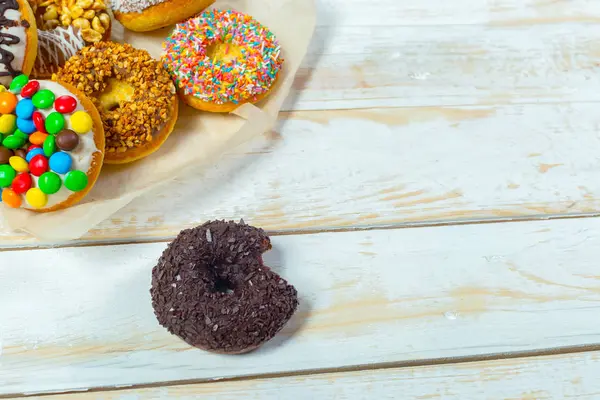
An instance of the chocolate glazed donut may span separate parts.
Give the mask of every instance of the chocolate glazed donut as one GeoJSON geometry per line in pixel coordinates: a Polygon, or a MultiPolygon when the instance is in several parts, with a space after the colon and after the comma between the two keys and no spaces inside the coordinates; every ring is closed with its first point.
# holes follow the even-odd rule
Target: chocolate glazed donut
{"type": "Polygon", "coordinates": [[[190,345],[209,351],[218,353],[237,354],[252,351],[275,336],[292,316],[298,305],[296,289],[262,263],[262,254],[271,248],[270,240],[263,230],[239,222],[212,221],[192,229],[183,230],[166,249],[153,269],[151,293],[154,311],[159,323],[171,333],[178,336],[190,345]]]}

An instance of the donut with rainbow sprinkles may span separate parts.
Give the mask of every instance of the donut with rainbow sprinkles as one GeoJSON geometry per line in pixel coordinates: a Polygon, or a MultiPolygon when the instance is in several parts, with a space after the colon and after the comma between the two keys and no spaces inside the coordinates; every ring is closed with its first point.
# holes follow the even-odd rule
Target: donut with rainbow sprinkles
{"type": "Polygon", "coordinates": [[[177,25],[163,45],[163,54],[161,58],[164,66],[171,76],[183,101],[196,109],[211,112],[231,112],[244,103],[257,103],[270,93],[279,75],[284,61],[282,57],[280,44],[271,31],[250,16],[233,10],[210,9],[197,16],[177,25]]]}

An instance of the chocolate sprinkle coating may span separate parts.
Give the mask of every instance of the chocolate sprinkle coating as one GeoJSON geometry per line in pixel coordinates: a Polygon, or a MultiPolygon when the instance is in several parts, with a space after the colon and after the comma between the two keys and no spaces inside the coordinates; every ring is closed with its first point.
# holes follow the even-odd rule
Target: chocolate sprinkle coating
{"type": "Polygon", "coordinates": [[[195,228],[184,230],[168,245],[152,272],[152,286],[150,291],[155,314],[160,324],[192,346],[213,352],[235,354],[248,352],[258,347],[275,336],[292,316],[298,305],[296,289],[262,263],[261,254],[271,248],[270,240],[263,230],[240,222],[212,221],[195,228]]]}

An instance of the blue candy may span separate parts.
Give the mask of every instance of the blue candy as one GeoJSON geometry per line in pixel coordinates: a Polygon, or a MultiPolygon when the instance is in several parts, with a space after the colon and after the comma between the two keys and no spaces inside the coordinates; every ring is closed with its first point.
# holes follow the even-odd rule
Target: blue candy
{"type": "Polygon", "coordinates": [[[32,117],[33,113],[35,110],[35,108],[31,99],[25,98],[18,102],[15,112],[18,118],[26,119],[30,119],[32,117]]]}
{"type": "Polygon", "coordinates": [[[33,133],[37,130],[32,120],[30,119],[17,118],[17,125],[18,129],[27,134],[29,134],[33,133]]]}
{"type": "Polygon", "coordinates": [[[42,148],[34,148],[26,154],[26,161],[29,162],[30,162],[33,157],[37,155],[44,155],[44,152],[42,148]]]}
{"type": "Polygon", "coordinates": [[[57,152],[52,155],[49,160],[49,165],[51,170],[59,174],[65,174],[71,170],[72,160],[68,153],[62,152],[57,152]]]}

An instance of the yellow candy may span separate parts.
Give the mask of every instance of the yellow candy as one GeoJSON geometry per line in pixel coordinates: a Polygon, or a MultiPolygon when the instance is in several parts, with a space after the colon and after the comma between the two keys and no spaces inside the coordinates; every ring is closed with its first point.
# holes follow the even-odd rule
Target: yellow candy
{"type": "Polygon", "coordinates": [[[5,114],[1,116],[0,117],[0,133],[7,134],[11,134],[15,131],[16,127],[16,115],[12,114],[5,114]]]}
{"type": "Polygon", "coordinates": [[[0,85],[0,93],[3,92],[5,92],[7,90],[5,86],[4,85],[0,85]]]}
{"type": "Polygon", "coordinates": [[[10,166],[18,172],[22,173],[23,172],[28,172],[28,164],[26,160],[18,156],[13,156],[9,158],[9,162],[10,166]]]}
{"type": "Polygon", "coordinates": [[[26,199],[29,205],[34,208],[40,208],[44,207],[47,203],[47,195],[38,188],[32,188],[27,191],[26,195],[26,199]]]}
{"type": "Polygon", "coordinates": [[[93,123],[91,116],[87,112],[83,111],[77,111],[72,115],[70,119],[71,129],[77,133],[82,134],[89,132],[92,129],[93,123]]]}

